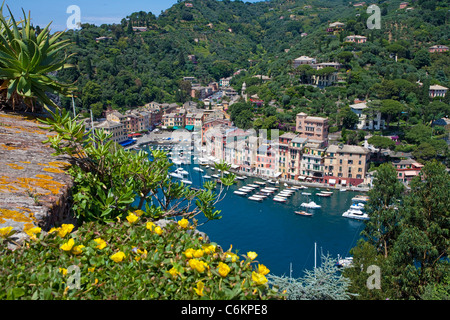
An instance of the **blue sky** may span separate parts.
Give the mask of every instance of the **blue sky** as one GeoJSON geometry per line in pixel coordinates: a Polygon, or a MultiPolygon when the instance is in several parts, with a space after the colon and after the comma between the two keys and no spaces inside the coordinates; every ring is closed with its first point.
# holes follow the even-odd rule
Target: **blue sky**
{"type": "MultiPolygon", "coordinates": [[[[4,14],[7,15],[6,5],[8,5],[16,19],[23,16],[21,9],[23,8],[27,14],[31,10],[31,17],[34,25],[38,25],[42,27],[46,26],[49,22],[53,21],[51,27],[52,31],[57,31],[66,29],[66,22],[72,13],[66,13],[67,9],[70,5],[77,5],[81,11],[81,23],[89,23],[99,25],[105,23],[109,24],[116,23],[120,23],[121,19],[134,12],[139,11],[151,12],[156,15],[159,15],[161,11],[167,9],[177,2],[176,0],[86,0],[5,0],[5,5],[4,14]]],[[[246,0],[250,2],[256,2],[260,0],[246,0]]]]}

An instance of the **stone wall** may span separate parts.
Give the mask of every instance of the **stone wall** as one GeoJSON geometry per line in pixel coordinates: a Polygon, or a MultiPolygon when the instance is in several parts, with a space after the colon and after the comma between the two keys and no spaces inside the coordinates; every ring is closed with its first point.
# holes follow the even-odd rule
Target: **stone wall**
{"type": "Polygon", "coordinates": [[[12,226],[16,232],[15,241],[19,243],[26,237],[24,230],[37,226],[47,231],[50,227],[66,222],[74,223],[69,214],[70,192],[72,184],[72,177],[65,172],[70,165],[67,158],[60,156],[51,156],[54,151],[48,144],[42,144],[52,133],[44,129],[45,125],[37,121],[36,116],[0,111],[0,228],[12,226]]]}

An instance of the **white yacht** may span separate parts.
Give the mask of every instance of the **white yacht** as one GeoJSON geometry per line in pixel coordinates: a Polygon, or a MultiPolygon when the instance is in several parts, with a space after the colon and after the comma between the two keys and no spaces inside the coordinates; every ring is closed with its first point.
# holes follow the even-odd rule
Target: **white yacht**
{"type": "Polygon", "coordinates": [[[369,218],[368,214],[360,210],[350,208],[350,209],[343,213],[342,216],[345,217],[360,220],[369,220],[369,218]]]}
{"type": "Polygon", "coordinates": [[[310,208],[314,209],[321,208],[321,206],[317,204],[313,201],[312,201],[308,203],[302,203],[301,206],[303,207],[310,208]]]}

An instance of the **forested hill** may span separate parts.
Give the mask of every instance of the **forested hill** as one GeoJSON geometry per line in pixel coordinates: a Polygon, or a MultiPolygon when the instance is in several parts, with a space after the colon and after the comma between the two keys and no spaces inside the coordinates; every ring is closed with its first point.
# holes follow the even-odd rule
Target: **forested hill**
{"type": "MultiPolygon", "coordinates": [[[[408,5],[411,9],[399,9],[401,1],[376,1],[358,5],[356,1],[279,0],[251,3],[239,1],[194,0],[180,2],[158,15],[141,11],[125,17],[120,24],[96,26],[84,24],[80,31],[68,31],[65,36],[74,40],[70,52],[76,54],[69,60],[77,67],[59,72],[58,77],[67,82],[75,82],[79,90],[75,105],[84,110],[92,108],[97,116],[107,105],[123,110],[153,101],[166,102],[183,102],[190,98],[181,81],[184,76],[194,76],[204,85],[231,75],[237,70],[244,69],[248,71],[232,81],[237,90],[246,77],[259,74],[272,77],[268,84],[250,83],[249,93],[255,93],[267,103],[274,101],[286,109],[286,122],[289,117],[289,109],[308,108],[308,112],[331,113],[337,111],[331,108],[327,111],[314,106],[314,101],[297,88],[298,82],[292,71],[292,60],[302,55],[316,57],[320,62],[337,61],[344,64],[343,83],[336,88],[330,88],[329,95],[316,98],[319,104],[352,101],[357,98],[372,98],[402,100],[412,104],[425,103],[420,91],[411,88],[419,81],[450,87],[449,54],[430,55],[427,50],[431,45],[449,45],[448,1],[414,1],[408,5]],[[381,10],[381,30],[367,29],[367,4],[377,4],[381,10]],[[345,36],[354,34],[368,36],[368,42],[364,44],[344,43],[345,36]],[[337,34],[327,32],[328,24],[336,21],[345,23],[345,30],[337,34]],[[394,87],[386,81],[400,80],[394,87]],[[188,59],[191,54],[195,60],[188,59]]],[[[68,107],[71,100],[63,98],[63,104],[68,107]]]]}

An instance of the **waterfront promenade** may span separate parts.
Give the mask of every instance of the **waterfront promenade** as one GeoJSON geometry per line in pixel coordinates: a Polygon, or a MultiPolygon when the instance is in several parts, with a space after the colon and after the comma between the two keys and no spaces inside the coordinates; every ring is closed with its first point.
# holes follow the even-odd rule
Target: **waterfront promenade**
{"type": "MultiPolygon", "coordinates": [[[[367,192],[371,189],[367,186],[360,185],[356,186],[351,186],[331,185],[324,183],[312,182],[295,180],[291,179],[277,178],[266,176],[240,170],[230,169],[229,171],[234,173],[237,175],[243,175],[256,178],[267,179],[271,179],[279,184],[283,184],[285,183],[296,186],[303,186],[315,188],[321,188],[339,190],[351,191],[362,192],[367,192]]],[[[150,144],[168,145],[172,145],[177,143],[177,141],[172,140],[173,132],[163,131],[159,131],[155,132],[153,131],[141,137],[137,138],[136,145],[130,147],[128,148],[143,147],[150,144]]]]}

